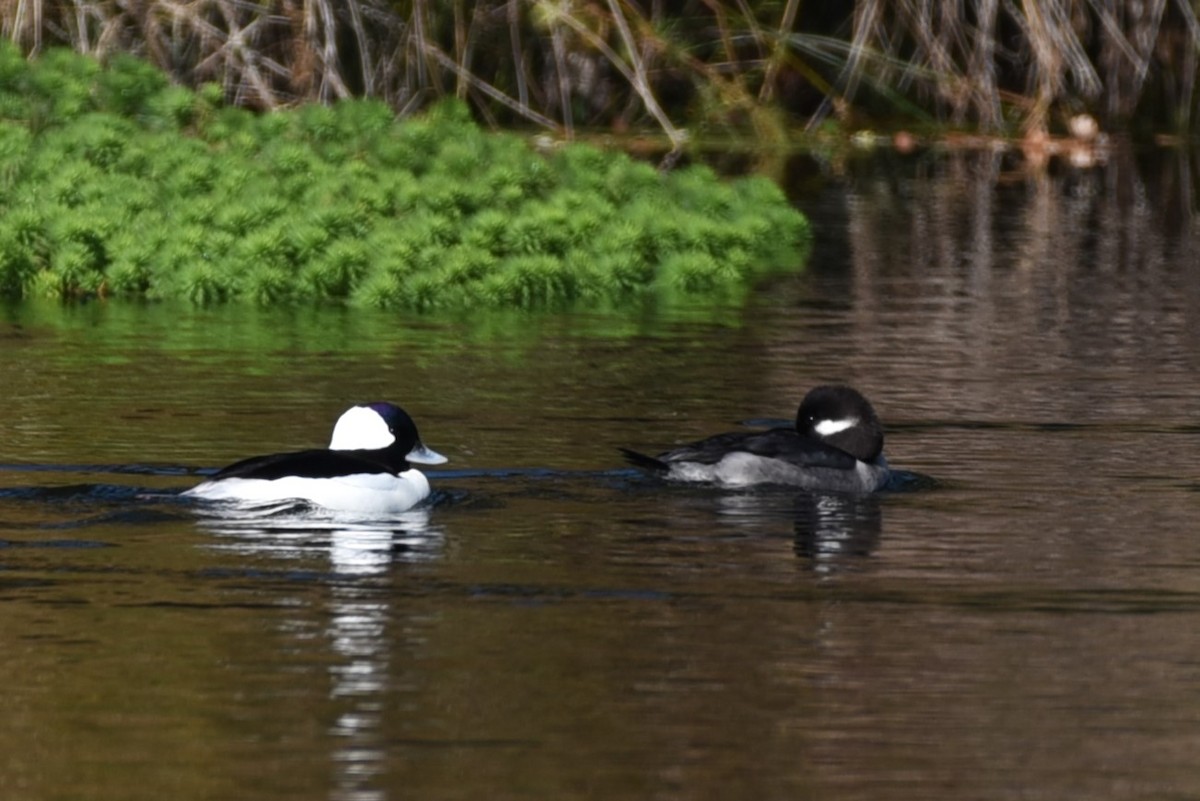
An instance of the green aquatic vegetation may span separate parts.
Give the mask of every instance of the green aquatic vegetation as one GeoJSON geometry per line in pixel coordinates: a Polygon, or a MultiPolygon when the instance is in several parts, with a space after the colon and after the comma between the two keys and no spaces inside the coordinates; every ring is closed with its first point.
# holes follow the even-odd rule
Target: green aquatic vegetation
{"type": "Polygon", "coordinates": [[[318,297],[343,298],[348,296],[371,264],[372,255],[364,243],[358,240],[344,238],[334,241],[328,248],[310,249],[301,247],[297,249],[297,261],[303,265],[304,288],[308,294],[318,297]]]}
{"type": "Polygon", "coordinates": [[[162,95],[169,86],[168,78],[158,69],[146,62],[124,53],[114,56],[95,77],[95,92],[99,106],[126,118],[136,118],[140,116],[153,117],[156,109],[161,107],[168,100],[162,95]]]}
{"type": "Polygon", "coordinates": [[[0,229],[0,293],[8,295],[19,294],[35,279],[41,267],[41,263],[33,249],[19,240],[19,233],[6,226],[0,229]]]}
{"type": "Polygon", "coordinates": [[[771,182],[755,179],[725,181],[699,166],[664,174],[619,153],[574,144],[542,155],[520,137],[483,132],[460,104],[442,105],[419,119],[398,122],[382,103],[359,101],[260,114],[221,107],[216,92],[206,87],[197,93],[170,84],[163,75],[135,59],[120,56],[103,69],[79,56],[54,50],[29,63],[4,44],[0,50],[0,292],[8,296],[130,295],[208,303],[244,299],[261,304],[325,300],[415,310],[480,308],[610,307],[648,297],[696,299],[737,294],[765,271],[797,267],[807,224],[771,182]]]}

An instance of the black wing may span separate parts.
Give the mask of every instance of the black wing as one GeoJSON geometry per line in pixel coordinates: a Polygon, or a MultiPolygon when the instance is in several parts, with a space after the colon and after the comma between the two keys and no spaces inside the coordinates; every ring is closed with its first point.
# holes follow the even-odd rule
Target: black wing
{"type": "Polygon", "coordinates": [[[669,464],[661,460],[633,450],[621,447],[617,449],[624,455],[627,462],[634,466],[645,469],[657,472],[667,472],[670,468],[669,464]]]}
{"type": "Polygon", "coordinates": [[[368,451],[338,451],[326,449],[313,449],[301,451],[248,458],[227,466],[208,479],[215,480],[235,478],[271,480],[292,476],[311,478],[332,478],[346,475],[368,473],[388,473],[397,474],[399,470],[379,459],[371,458],[368,451]]]}
{"type": "Polygon", "coordinates": [[[762,432],[721,434],[660,454],[657,461],[669,464],[675,462],[694,462],[702,464],[715,464],[732,452],[744,452],[768,458],[776,459],[802,467],[820,467],[849,470],[855,467],[857,460],[848,453],[813,438],[799,435],[793,428],[777,428],[762,432]]]}

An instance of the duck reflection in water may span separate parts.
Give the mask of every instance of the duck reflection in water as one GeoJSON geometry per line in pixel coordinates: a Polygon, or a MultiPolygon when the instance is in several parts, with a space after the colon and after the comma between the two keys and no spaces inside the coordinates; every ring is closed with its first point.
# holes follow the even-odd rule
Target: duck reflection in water
{"type": "Polygon", "coordinates": [[[221,540],[215,547],[244,555],[281,559],[306,566],[329,564],[332,572],[299,570],[287,574],[296,579],[295,592],[280,630],[308,650],[315,621],[325,640],[328,658],[321,661],[330,679],[329,693],[336,715],[327,730],[333,744],[331,798],[384,799],[389,752],[385,734],[388,691],[403,683],[403,667],[395,663],[394,655],[419,651],[424,645],[420,625],[395,604],[395,584],[404,573],[398,563],[428,562],[443,555],[443,532],[431,524],[429,509],[421,508],[393,516],[385,523],[350,519],[304,503],[286,502],[248,515],[244,504],[231,506],[223,515],[221,505],[209,505],[199,524],[221,540]]]}
{"type": "Polygon", "coordinates": [[[877,495],[805,494],[795,497],[794,549],[797,556],[810,562],[817,571],[828,571],[851,566],[855,560],[869,555],[879,545],[882,529],[882,513],[881,498],[877,495]]]}
{"type": "Polygon", "coordinates": [[[720,495],[717,499],[717,509],[722,519],[748,529],[759,529],[774,536],[790,522],[793,534],[793,548],[797,556],[811,563],[813,569],[822,572],[849,569],[878,546],[882,532],[882,497],[876,494],[868,495],[809,492],[794,493],[768,490],[757,492],[720,495]]]}
{"type": "Polygon", "coordinates": [[[429,508],[414,509],[379,522],[351,518],[302,503],[289,502],[261,508],[256,514],[247,514],[244,505],[231,509],[224,515],[220,507],[209,508],[199,522],[200,527],[222,539],[215,547],[236,552],[296,560],[328,559],[333,571],[340,574],[366,575],[382,573],[395,562],[422,562],[440,558],[443,550],[443,532],[430,523],[429,508]]]}

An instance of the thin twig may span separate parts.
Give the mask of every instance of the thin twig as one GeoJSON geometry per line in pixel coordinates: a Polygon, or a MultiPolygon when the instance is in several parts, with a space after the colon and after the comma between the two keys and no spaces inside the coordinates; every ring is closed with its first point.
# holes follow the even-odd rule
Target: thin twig
{"type": "Polygon", "coordinates": [[[524,56],[521,43],[520,24],[520,18],[518,0],[508,0],[506,5],[508,18],[513,61],[517,86],[519,103],[523,108],[529,105],[529,94],[526,77],[524,56]]]}
{"type": "MultiPolygon", "coordinates": [[[[552,120],[521,104],[490,84],[471,74],[463,72],[459,77],[466,81],[475,88],[529,120],[552,130],[561,130],[560,126],[552,120]]],[[[461,71],[461,67],[451,58],[434,45],[427,44],[429,54],[440,64],[458,75],[461,71]]]]}
{"type": "Polygon", "coordinates": [[[767,103],[771,102],[777,74],[782,60],[783,52],[779,43],[786,34],[790,32],[795,23],[795,19],[799,6],[799,0],[788,0],[779,27],[779,34],[767,67],[759,97],[760,102],[767,103]]]}
{"type": "MultiPolygon", "coordinates": [[[[571,14],[565,14],[560,18],[590,44],[602,53],[634,88],[642,99],[644,105],[667,134],[672,143],[673,150],[681,149],[687,140],[686,132],[676,129],[659,105],[653,95],[645,78],[644,70],[640,75],[641,61],[636,56],[636,49],[630,49],[631,59],[635,62],[632,68],[613,51],[611,47],[571,14]]],[[[632,38],[626,21],[616,8],[614,0],[609,0],[610,7],[616,10],[620,20],[618,27],[627,47],[631,46],[632,38]]]]}
{"type": "Polygon", "coordinates": [[[569,138],[573,138],[574,131],[572,110],[571,89],[563,38],[563,27],[557,23],[557,16],[551,22],[551,40],[554,57],[561,115],[564,130],[569,138]]]}

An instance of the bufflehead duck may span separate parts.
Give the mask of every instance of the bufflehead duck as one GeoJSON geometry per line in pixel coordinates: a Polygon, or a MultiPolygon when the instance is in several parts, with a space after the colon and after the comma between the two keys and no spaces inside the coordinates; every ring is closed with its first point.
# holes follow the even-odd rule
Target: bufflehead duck
{"type": "Polygon", "coordinates": [[[409,463],[433,465],[447,462],[447,458],[423,445],[414,422],[404,410],[386,401],[354,406],[341,415],[335,426],[329,447],[248,458],[224,468],[183,495],[211,500],[243,501],[257,504],[289,500],[305,500],[330,510],[369,514],[383,514],[404,512],[428,496],[431,490],[427,478],[409,463]]]}
{"type": "Polygon", "coordinates": [[[865,493],[877,491],[886,485],[891,474],[883,453],[883,427],[867,399],[851,387],[830,385],[813,388],[804,398],[797,413],[795,427],[781,427],[759,432],[720,434],[652,457],[627,449],[621,449],[631,464],[658,472],[673,480],[711,482],[731,486],[744,486],[763,483],[794,485],[808,490],[865,493]]]}

